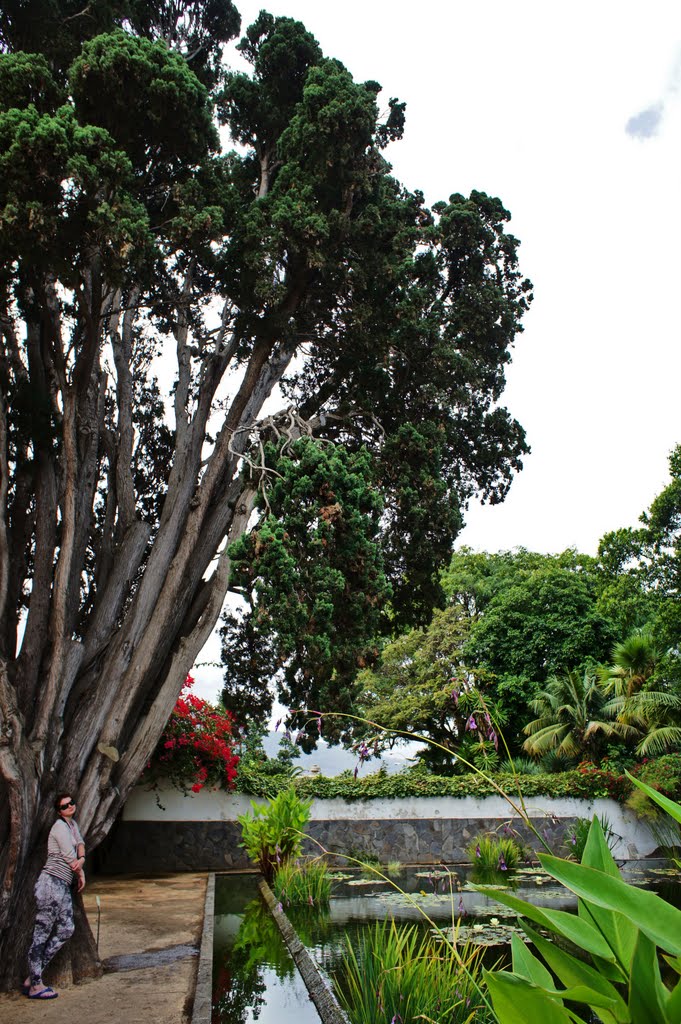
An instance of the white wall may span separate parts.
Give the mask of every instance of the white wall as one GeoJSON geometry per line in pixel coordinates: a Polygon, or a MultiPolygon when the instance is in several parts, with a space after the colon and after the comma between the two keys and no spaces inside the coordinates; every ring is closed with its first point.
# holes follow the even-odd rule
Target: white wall
{"type": "MultiPolygon", "coordinates": [[[[499,796],[455,798],[451,797],[377,798],[365,800],[314,799],[311,809],[311,821],[343,820],[357,820],[472,819],[513,820],[519,816],[506,800],[499,796]]],[[[204,790],[186,795],[167,785],[155,790],[139,787],[133,790],[123,810],[123,820],[127,822],[138,821],[232,821],[251,809],[251,798],[243,794],[204,790]]],[[[619,841],[614,847],[614,854],[621,858],[633,859],[650,856],[659,844],[646,824],[614,800],[602,798],[591,800],[541,797],[529,797],[524,804],[529,817],[575,818],[605,815],[619,841]]],[[[256,803],[264,804],[267,800],[254,798],[256,803]]]]}

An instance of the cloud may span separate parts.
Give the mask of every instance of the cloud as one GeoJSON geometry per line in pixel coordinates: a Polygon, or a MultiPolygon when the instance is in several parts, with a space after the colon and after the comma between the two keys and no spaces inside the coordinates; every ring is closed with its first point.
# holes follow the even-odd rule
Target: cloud
{"type": "Polygon", "coordinates": [[[646,139],[654,136],[657,134],[664,112],[664,103],[660,102],[638,113],[630,118],[627,122],[625,128],[626,133],[635,138],[642,139],[646,139]]]}
{"type": "Polygon", "coordinates": [[[656,102],[629,118],[625,126],[626,133],[632,137],[643,140],[656,136],[663,120],[668,99],[678,93],[681,85],[681,49],[676,55],[673,63],[667,86],[663,91],[663,96],[656,102]]]}

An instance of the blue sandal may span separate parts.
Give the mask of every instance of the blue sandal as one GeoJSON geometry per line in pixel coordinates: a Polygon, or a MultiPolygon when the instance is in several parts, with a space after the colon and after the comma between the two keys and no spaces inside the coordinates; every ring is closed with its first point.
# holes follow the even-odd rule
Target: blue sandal
{"type": "Polygon", "coordinates": [[[51,987],[47,986],[47,987],[32,995],[28,991],[27,996],[30,999],[45,999],[45,1000],[57,998],[58,994],[51,987]]]}

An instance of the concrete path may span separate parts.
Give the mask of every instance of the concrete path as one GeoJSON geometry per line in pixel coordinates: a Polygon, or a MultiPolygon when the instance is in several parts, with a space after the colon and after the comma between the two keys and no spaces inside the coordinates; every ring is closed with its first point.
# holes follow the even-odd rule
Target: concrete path
{"type": "Polygon", "coordinates": [[[99,896],[101,907],[99,950],[105,964],[105,973],[102,978],[81,985],[60,989],[59,998],[49,1001],[29,1000],[19,994],[0,994],[0,1024],[25,1024],[48,1021],[52,1024],[188,1024],[191,1018],[207,878],[206,874],[178,874],[152,878],[136,877],[100,878],[89,884],[85,894],[85,902],[94,935],[97,927],[97,910],[95,896],[99,896]]]}

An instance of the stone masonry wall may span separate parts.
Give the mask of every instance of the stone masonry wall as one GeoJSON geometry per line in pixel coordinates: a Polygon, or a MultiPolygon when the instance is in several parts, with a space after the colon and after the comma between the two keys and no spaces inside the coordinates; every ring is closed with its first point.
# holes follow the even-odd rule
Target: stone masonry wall
{"type": "MultiPolygon", "coordinates": [[[[331,862],[338,865],[347,863],[342,854],[360,858],[367,855],[379,858],[380,862],[397,861],[406,864],[462,863],[470,859],[465,851],[468,844],[479,833],[504,829],[505,822],[483,818],[395,820],[366,818],[359,820],[318,820],[310,822],[303,853],[316,854],[323,848],[333,855],[331,862]]],[[[96,870],[108,874],[135,872],[167,872],[209,870],[223,871],[252,867],[239,845],[241,828],[233,821],[119,821],[96,855],[96,870]]],[[[566,831],[575,818],[547,818],[534,818],[534,823],[553,851],[559,852],[566,831]]],[[[540,843],[524,825],[516,823],[513,827],[521,842],[531,849],[541,848],[540,843]]]]}

